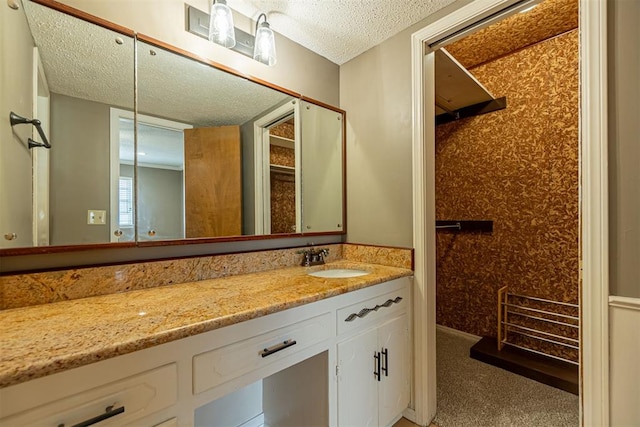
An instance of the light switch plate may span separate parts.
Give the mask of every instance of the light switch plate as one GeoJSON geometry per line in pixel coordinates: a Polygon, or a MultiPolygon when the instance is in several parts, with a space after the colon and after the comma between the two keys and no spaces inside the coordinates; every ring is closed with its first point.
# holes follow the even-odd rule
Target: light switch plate
{"type": "Polygon", "coordinates": [[[106,224],[106,211],[104,210],[88,210],[87,219],[87,224],[92,225],[102,225],[106,224]]]}

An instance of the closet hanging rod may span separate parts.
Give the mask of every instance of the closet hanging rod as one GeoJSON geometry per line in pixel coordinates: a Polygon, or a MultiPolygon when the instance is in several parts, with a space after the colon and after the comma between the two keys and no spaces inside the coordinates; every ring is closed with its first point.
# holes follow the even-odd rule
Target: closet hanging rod
{"type": "Polygon", "coordinates": [[[449,225],[436,225],[435,229],[454,229],[461,230],[461,225],[458,221],[458,223],[449,225]]]}
{"type": "Polygon", "coordinates": [[[41,126],[41,121],[37,119],[28,119],[23,117],[16,114],[12,111],[10,114],[10,123],[12,127],[16,125],[23,124],[29,124],[33,125],[36,129],[42,140],[42,142],[38,142],[32,139],[33,138],[28,138],[28,148],[31,149],[37,147],[43,147],[47,149],[52,148],[41,126]]]}
{"type": "Polygon", "coordinates": [[[493,220],[437,220],[435,226],[436,230],[456,233],[461,232],[468,232],[493,233],[493,220]]]}

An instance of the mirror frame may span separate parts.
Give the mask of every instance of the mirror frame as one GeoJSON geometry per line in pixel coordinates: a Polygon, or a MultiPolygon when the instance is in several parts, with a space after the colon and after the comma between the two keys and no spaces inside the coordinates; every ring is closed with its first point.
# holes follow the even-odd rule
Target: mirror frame
{"type": "Polygon", "coordinates": [[[343,227],[341,231],[298,233],[289,233],[262,235],[246,235],[204,238],[191,238],[170,240],[96,243],[72,245],[26,247],[16,248],[0,249],[0,257],[11,256],[38,255],[69,252],[111,249],[120,249],[150,247],[192,245],[219,243],[284,239],[320,236],[338,236],[347,234],[346,189],[346,111],[253,76],[185,50],[90,14],[54,0],[27,0],[110,30],[166,50],[181,56],[266,87],[283,93],[298,99],[335,111],[343,116],[342,125],[342,207],[343,227]]]}

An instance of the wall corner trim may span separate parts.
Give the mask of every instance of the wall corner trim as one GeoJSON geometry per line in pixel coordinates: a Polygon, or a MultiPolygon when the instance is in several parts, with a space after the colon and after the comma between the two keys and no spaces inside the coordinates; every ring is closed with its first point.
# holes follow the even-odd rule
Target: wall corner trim
{"type": "Polygon", "coordinates": [[[607,1],[580,0],[580,57],[581,101],[580,108],[581,166],[582,288],[581,329],[582,336],[580,360],[582,375],[580,389],[582,426],[606,426],[610,425],[609,406],[609,318],[608,219],[607,122],[607,1]]]}

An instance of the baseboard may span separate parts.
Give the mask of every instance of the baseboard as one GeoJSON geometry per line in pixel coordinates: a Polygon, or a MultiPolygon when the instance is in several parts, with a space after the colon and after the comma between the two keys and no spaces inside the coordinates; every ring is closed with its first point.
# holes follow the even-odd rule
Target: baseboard
{"type": "Polygon", "coordinates": [[[436,329],[449,334],[459,336],[470,340],[477,341],[475,342],[479,341],[483,338],[482,337],[462,331],[458,330],[452,328],[437,324],[436,329]]]}
{"type": "Polygon", "coordinates": [[[403,417],[415,424],[417,424],[416,421],[416,415],[415,410],[411,408],[406,408],[408,409],[405,409],[402,415],[402,417],[403,417]]]}

